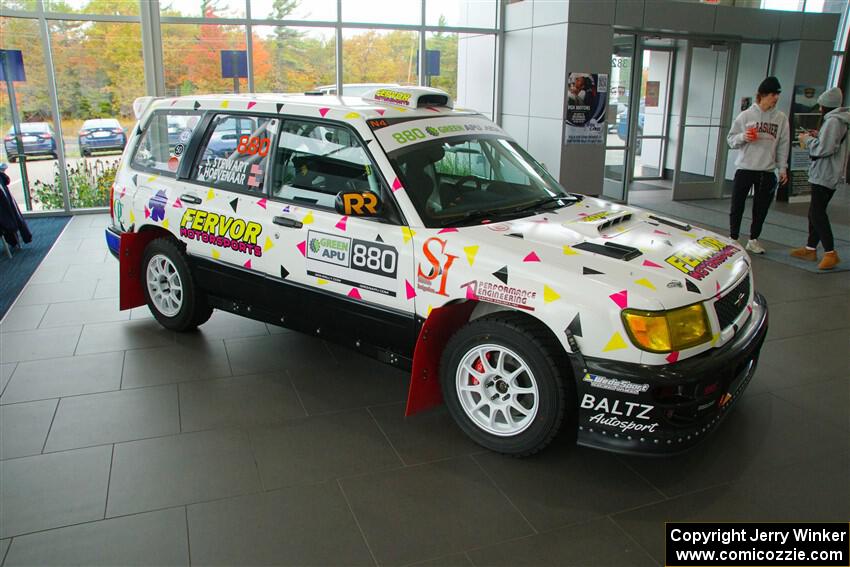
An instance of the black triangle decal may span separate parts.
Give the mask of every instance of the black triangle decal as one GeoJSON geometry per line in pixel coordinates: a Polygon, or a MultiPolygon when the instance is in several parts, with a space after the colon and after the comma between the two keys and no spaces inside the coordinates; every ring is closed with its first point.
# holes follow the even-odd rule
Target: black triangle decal
{"type": "Polygon", "coordinates": [[[138,175],[136,174],[134,174],[132,178],[134,185],[138,186],[138,175]]]}
{"type": "Polygon", "coordinates": [[[235,213],[236,211],[237,213],[238,198],[236,198],[231,201],[230,200],[230,205],[235,213]]]}
{"type": "Polygon", "coordinates": [[[672,247],[673,245],[671,241],[669,240],[664,240],[664,243],[668,246],[672,247]]]}
{"type": "Polygon", "coordinates": [[[521,239],[524,239],[524,237],[522,234],[518,233],[511,233],[506,235],[506,236],[513,237],[521,239]]]}
{"type": "Polygon", "coordinates": [[[506,265],[500,269],[492,274],[494,276],[505,284],[507,285],[508,281],[508,269],[506,265]]]}
{"type": "Polygon", "coordinates": [[[280,113],[282,108],[284,105],[283,103],[280,103],[276,104],[276,109],[277,113],[280,113]]]}
{"type": "Polygon", "coordinates": [[[366,142],[367,145],[371,143],[372,139],[367,139],[366,142]]]}
{"type": "Polygon", "coordinates": [[[137,132],[136,132],[139,137],[142,133],[142,129],[140,124],[137,128],[137,132]]]}
{"type": "Polygon", "coordinates": [[[689,280],[685,280],[686,287],[688,291],[699,294],[701,293],[699,288],[693,283],[689,280]]]}
{"type": "Polygon", "coordinates": [[[583,268],[583,275],[594,275],[598,274],[600,275],[604,275],[604,273],[590,268],[584,267],[583,268]]]}
{"type": "Polygon", "coordinates": [[[198,110],[200,107],[201,106],[199,102],[197,101],[195,101],[193,106],[194,110],[198,110]]]}
{"type": "Polygon", "coordinates": [[[384,241],[379,233],[376,238],[376,241],[379,242],[384,242],[384,241]]]}
{"type": "Polygon", "coordinates": [[[289,273],[285,268],[284,266],[280,266],[280,274],[282,279],[286,279],[288,277],[289,273]]]}
{"type": "Polygon", "coordinates": [[[577,313],[567,328],[573,335],[578,337],[582,337],[582,329],[580,319],[580,315],[581,314],[577,313]]]}

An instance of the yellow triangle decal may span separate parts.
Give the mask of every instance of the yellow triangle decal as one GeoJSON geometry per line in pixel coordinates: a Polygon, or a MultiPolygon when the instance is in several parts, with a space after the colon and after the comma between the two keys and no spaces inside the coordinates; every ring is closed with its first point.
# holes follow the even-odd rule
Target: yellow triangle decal
{"type": "Polygon", "coordinates": [[[349,119],[356,119],[361,117],[361,115],[359,113],[355,112],[351,112],[347,114],[346,114],[344,118],[349,119]]]}
{"type": "Polygon", "coordinates": [[[212,258],[215,259],[219,259],[220,257],[220,252],[214,249],[212,251],[212,258]]]}
{"type": "Polygon", "coordinates": [[[213,190],[214,189],[209,189],[208,193],[207,194],[207,200],[211,200],[215,198],[215,194],[213,190]]]}
{"type": "Polygon", "coordinates": [[[645,278],[642,278],[637,280],[633,283],[649,288],[647,289],[656,290],[656,288],[649,280],[645,278]]]}
{"type": "Polygon", "coordinates": [[[560,295],[548,286],[544,285],[544,301],[547,303],[557,300],[561,297],[560,295]]]}
{"type": "Polygon", "coordinates": [[[570,246],[564,244],[563,249],[563,254],[566,255],[578,255],[579,253],[570,246]]]}
{"type": "Polygon", "coordinates": [[[616,350],[623,349],[627,347],[627,345],[623,339],[619,332],[615,332],[609,341],[604,348],[602,352],[606,352],[616,350]]]}
{"type": "Polygon", "coordinates": [[[408,110],[405,108],[400,107],[396,109],[399,112],[405,112],[408,110]]]}
{"type": "Polygon", "coordinates": [[[308,212],[306,216],[301,220],[302,224],[311,224],[314,222],[314,218],[312,212],[308,212]]]}
{"type": "Polygon", "coordinates": [[[151,176],[147,178],[147,182],[150,182],[148,183],[155,181],[157,178],[157,176],[151,176]]]}
{"type": "Polygon", "coordinates": [[[687,232],[683,232],[682,235],[693,239],[697,238],[697,235],[692,233],[687,232]]]}
{"type": "Polygon", "coordinates": [[[479,245],[464,247],[465,252],[470,266],[473,266],[475,258],[479,249],[479,245]]]}
{"type": "Polygon", "coordinates": [[[329,282],[330,281],[319,278],[317,278],[317,284],[320,285],[325,285],[329,283],[329,282]]]}
{"type": "Polygon", "coordinates": [[[426,312],[426,317],[429,316],[433,309],[433,306],[429,305],[426,312]]]}
{"type": "Polygon", "coordinates": [[[169,229],[169,224],[168,219],[164,219],[162,223],[163,228],[169,229]]]}
{"type": "Polygon", "coordinates": [[[271,249],[274,245],[272,239],[269,237],[267,237],[263,250],[265,252],[271,249]]]}
{"type": "Polygon", "coordinates": [[[403,226],[401,229],[403,234],[404,242],[405,243],[409,242],[411,238],[415,235],[415,231],[411,230],[409,227],[403,226]]]}
{"type": "Polygon", "coordinates": [[[221,103],[221,108],[228,108],[229,104],[229,101],[226,100],[221,103]]]}
{"type": "Polygon", "coordinates": [[[134,224],[135,222],[135,218],[134,214],[131,209],[131,211],[129,213],[129,220],[131,224],[134,224]]]}

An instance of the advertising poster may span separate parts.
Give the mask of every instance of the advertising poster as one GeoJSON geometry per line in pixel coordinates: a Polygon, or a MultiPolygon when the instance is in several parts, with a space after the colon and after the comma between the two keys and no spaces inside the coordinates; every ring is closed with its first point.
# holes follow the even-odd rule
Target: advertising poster
{"type": "Polygon", "coordinates": [[[645,107],[659,107],[660,81],[647,81],[646,85],[645,98],[645,107]]]}
{"type": "Polygon", "coordinates": [[[788,189],[788,201],[793,202],[806,201],[811,193],[811,186],[808,180],[808,170],[811,162],[807,148],[802,148],[797,139],[798,134],[809,132],[817,132],[820,124],[820,114],[817,99],[825,90],[824,86],[796,85],[794,89],[794,97],[792,105],[791,124],[791,153],[789,161],[789,171],[790,185],[788,189]]]}
{"type": "Polygon", "coordinates": [[[575,72],[568,75],[568,92],[567,111],[565,123],[564,144],[603,144],[606,125],[606,115],[608,103],[608,74],[582,73],[575,72]]]}

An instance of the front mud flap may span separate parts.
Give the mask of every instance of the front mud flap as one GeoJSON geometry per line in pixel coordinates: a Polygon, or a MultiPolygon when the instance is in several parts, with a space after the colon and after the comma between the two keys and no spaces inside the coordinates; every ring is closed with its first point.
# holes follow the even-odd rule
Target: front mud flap
{"type": "Polygon", "coordinates": [[[134,233],[126,232],[121,234],[119,246],[119,310],[126,310],[145,305],[145,299],[143,287],[144,283],[144,277],[142,263],[142,259],[146,245],[160,234],[155,231],[144,231],[146,232],[134,233]]]}

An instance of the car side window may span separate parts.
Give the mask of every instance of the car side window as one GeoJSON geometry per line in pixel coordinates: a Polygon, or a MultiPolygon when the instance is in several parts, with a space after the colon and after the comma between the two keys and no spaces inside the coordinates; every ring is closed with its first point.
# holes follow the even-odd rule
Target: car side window
{"type": "Polygon", "coordinates": [[[191,176],[192,180],[219,188],[234,191],[262,193],[266,174],[270,161],[269,156],[272,152],[272,142],[279,123],[279,119],[255,116],[220,114],[213,118],[200,147],[191,176]]]}
{"type": "Polygon", "coordinates": [[[131,164],[135,168],[151,171],[170,176],[175,176],[182,158],[196,127],[200,121],[201,114],[196,112],[178,111],[171,112],[155,112],[148,121],[141,138],[135,150],[131,164]]]}
{"type": "Polygon", "coordinates": [[[335,196],[342,191],[373,192],[380,202],[386,198],[376,167],[354,133],[345,127],[325,123],[288,119],[283,122],[276,155],[275,177],[272,189],[274,197],[292,202],[334,210],[335,196]]]}

